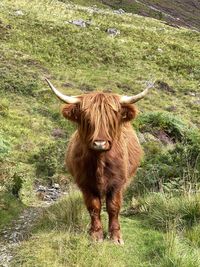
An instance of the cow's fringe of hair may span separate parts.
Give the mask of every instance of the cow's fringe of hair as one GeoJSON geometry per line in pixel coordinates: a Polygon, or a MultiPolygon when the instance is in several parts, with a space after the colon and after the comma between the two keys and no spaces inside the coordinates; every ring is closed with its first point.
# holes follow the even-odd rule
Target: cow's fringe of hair
{"type": "Polygon", "coordinates": [[[79,127],[81,134],[84,139],[89,138],[90,141],[95,139],[99,134],[99,133],[103,133],[108,139],[108,140],[112,140],[119,132],[119,113],[120,108],[119,97],[116,95],[111,94],[107,94],[101,93],[103,94],[91,94],[85,95],[81,103],[81,111],[83,112],[80,126],[79,127]]]}

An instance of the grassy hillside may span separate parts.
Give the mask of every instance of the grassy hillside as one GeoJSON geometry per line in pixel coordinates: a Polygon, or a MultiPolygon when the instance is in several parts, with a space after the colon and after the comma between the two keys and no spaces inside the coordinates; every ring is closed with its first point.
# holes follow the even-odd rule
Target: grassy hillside
{"type": "MultiPolygon", "coordinates": [[[[192,28],[199,30],[200,28],[200,20],[199,16],[200,8],[200,4],[198,0],[191,0],[193,1],[183,0],[179,1],[177,0],[173,1],[173,0],[168,1],[162,0],[120,0],[116,1],[110,0],[95,1],[90,0],[86,1],[76,0],[72,0],[70,1],[76,4],[91,5],[103,6],[102,5],[116,9],[121,8],[127,12],[155,18],[161,20],[165,21],[174,26],[182,26],[192,28]]],[[[66,2],[66,0],[62,0],[62,2],[66,2]]]]}
{"type": "MultiPolygon", "coordinates": [[[[44,81],[45,76],[64,92],[72,95],[94,90],[107,90],[128,95],[139,92],[144,88],[147,81],[156,81],[156,85],[149,95],[137,105],[141,112],[133,124],[137,131],[145,151],[145,157],[135,180],[126,193],[122,221],[122,227],[127,244],[124,249],[114,247],[108,242],[92,247],[85,232],[88,227],[85,210],[79,210],[81,199],[78,200],[77,217],[72,217],[70,222],[71,228],[65,225],[71,209],[58,209],[59,205],[64,208],[70,203],[67,198],[44,214],[44,221],[35,230],[32,239],[28,240],[19,248],[14,266],[108,266],[139,266],[199,266],[199,237],[194,233],[198,233],[199,207],[196,198],[199,189],[200,153],[199,117],[200,113],[199,96],[200,58],[199,33],[182,28],[175,29],[153,19],[129,14],[118,15],[101,2],[99,10],[86,6],[96,3],[89,1],[83,6],[75,5],[70,2],[40,0],[2,0],[0,5],[0,178],[1,207],[6,202],[17,206],[14,213],[10,207],[0,214],[6,214],[8,219],[4,220],[0,217],[0,225],[5,225],[24,208],[12,194],[28,206],[34,205],[35,198],[32,187],[37,183],[69,183],[70,178],[63,167],[64,153],[68,140],[75,127],[60,116],[60,102],[53,96],[44,81]],[[91,23],[86,27],[79,27],[69,22],[77,19],[82,19],[91,23]],[[105,32],[109,28],[117,28],[121,33],[114,37],[105,32]],[[83,225],[77,227],[76,223],[83,220],[83,225]],[[33,246],[39,249],[32,250],[33,246]]],[[[77,199],[76,194],[71,200],[77,199]]]]}

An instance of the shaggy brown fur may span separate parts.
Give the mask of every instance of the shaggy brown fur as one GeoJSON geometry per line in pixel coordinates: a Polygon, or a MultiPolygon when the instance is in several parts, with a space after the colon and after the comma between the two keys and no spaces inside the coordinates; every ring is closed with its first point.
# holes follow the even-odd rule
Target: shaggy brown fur
{"type": "Polygon", "coordinates": [[[78,128],[71,138],[69,144],[66,156],[66,163],[69,170],[83,194],[86,205],[91,217],[91,226],[90,233],[94,239],[99,241],[103,239],[103,231],[100,217],[101,207],[101,201],[105,196],[107,210],[109,217],[109,230],[111,239],[118,243],[122,244],[123,242],[120,231],[120,227],[118,217],[121,205],[123,190],[128,183],[130,177],[134,175],[140,162],[142,151],[135,133],[129,121],[136,117],[136,110],[135,106],[130,104],[120,105],[118,95],[103,93],[94,93],[80,96],[81,100],[80,104],[68,104],[63,107],[63,115],[68,119],[78,123],[78,128]],[[110,147],[107,151],[96,151],[91,148],[91,144],[96,140],[104,140],[109,141],[110,147]]]}

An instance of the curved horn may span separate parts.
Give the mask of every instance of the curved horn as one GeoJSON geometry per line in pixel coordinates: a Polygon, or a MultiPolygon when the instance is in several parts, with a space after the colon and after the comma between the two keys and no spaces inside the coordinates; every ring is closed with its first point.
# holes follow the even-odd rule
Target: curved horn
{"type": "Polygon", "coordinates": [[[145,97],[145,96],[148,92],[149,89],[153,87],[154,87],[154,83],[149,83],[146,89],[140,93],[136,95],[130,96],[121,96],[120,101],[121,104],[132,104],[140,100],[145,97]]]}
{"type": "Polygon", "coordinates": [[[68,96],[61,93],[57,90],[47,78],[45,78],[45,79],[49,86],[59,99],[60,99],[66,103],[71,104],[79,103],[80,101],[80,99],[76,97],[72,96],[68,96]]]}

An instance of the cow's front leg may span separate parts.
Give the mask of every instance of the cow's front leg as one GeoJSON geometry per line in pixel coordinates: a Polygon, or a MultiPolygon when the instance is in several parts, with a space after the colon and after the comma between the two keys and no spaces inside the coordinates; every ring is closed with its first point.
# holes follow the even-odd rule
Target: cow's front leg
{"type": "Polygon", "coordinates": [[[90,234],[93,240],[95,241],[102,242],[103,240],[103,232],[100,215],[101,211],[101,201],[99,197],[95,196],[89,192],[83,192],[83,194],[86,206],[90,214],[91,220],[90,234]]]}
{"type": "Polygon", "coordinates": [[[113,240],[116,244],[120,244],[123,245],[124,243],[121,234],[119,220],[119,214],[121,206],[122,200],[122,192],[118,191],[118,192],[113,191],[113,192],[108,193],[106,197],[106,205],[109,218],[109,231],[111,240],[113,240]]]}

